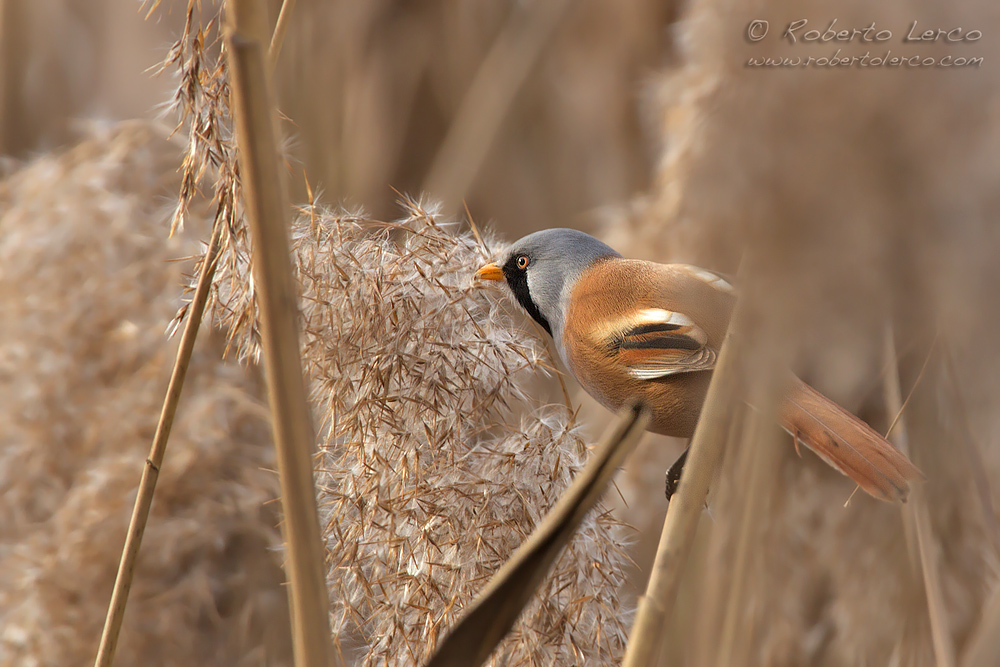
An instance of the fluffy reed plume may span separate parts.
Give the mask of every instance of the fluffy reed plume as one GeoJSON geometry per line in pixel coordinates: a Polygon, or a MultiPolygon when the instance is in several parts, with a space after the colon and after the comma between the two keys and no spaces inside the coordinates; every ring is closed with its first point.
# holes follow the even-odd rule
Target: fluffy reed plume
{"type": "MultiPolygon", "coordinates": [[[[564,408],[543,408],[524,391],[546,365],[536,339],[515,329],[506,315],[493,322],[495,300],[470,290],[472,270],[487,257],[484,248],[409,201],[408,220],[388,226],[308,208],[295,227],[293,241],[303,288],[304,354],[317,408],[324,421],[322,499],[333,567],[330,577],[335,626],[342,644],[371,662],[429,657],[437,639],[552,504],[585,459],[586,451],[564,408]]],[[[226,223],[222,264],[216,278],[216,314],[241,359],[257,360],[259,340],[246,233],[232,206],[239,188],[228,121],[226,74],[221,60],[207,68],[206,44],[219,25],[200,30],[190,2],[187,28],[166,62],[179,67],[183,77],[176,101],[191,128],[175,228],[179,225],[202,178],[214,168],[216,212],[226,223]]],[[[625,559],[617,523],[604,513],[592,520],[540,592],[540,597],[500,653],[515,664],[579,661],[613,662],[622,650],[624,620],[618,598],[625,559]]]]}
{"type": "MultiPolygon", "coordinates": [[[[690,262],[731,272],[747,249],[765,269],[753,276],[760,328],[751,348],[757,370],[766,373],[790,362],[814,384],[885,431],[894,415],[885,411],[882,387],[888,365],[894,373],[897,359],[885,359],[885,330],[890,325],[896,337],[903,397],[917,386],[904,416],[913,460],[926,472],[934,567],[940,575],[945,608],[934,610],[959,658],[995,577],[996,547],[990,536],[997,493],[980,500],[976,481],[1000,482],[1000,450],[985,437],[1000,427],[1000,360],[995,343],[1000,332],[996,175],[1000,138],[995,114],[968,111],[992,108],[1000,92],[996,42],[957,44],[903,42],[912,22],[995,32],[999,27],[987,3],[974,0],[938,7],[902,0],[879,4],[769,1],[711,0],[691,6],[684,23],[682,66],[663,79],[663,122],[667,147],[647,209],[632,222],[608,230],[613,242],[631,256],[690,262]],[[840,47],[840,56],[874,56],[985,57],[981,68],[908,67],[748,67],[749,58],[830,57],[840,47]],[[886,44],[791,43],[780,36],[790,22],[804,18],[821,31],[836,17],[839,27],[876,25],[894,34],[886,44]],[[985,448],[981,460],[969,456],[956,386],[968,402],[973,432],[985,448]],[[743,38],[754,19],[770,21],[769,36],[758,43],[743,38]],[[957,378],[949,376],[943,350],[954,352],[957,378]]],[[[738,664],[799,665],[934,664],[929,617],[919,563],[899,511],[857,495],[842,509],[853,488],[807,453],[800,460],[787,440],[770,510],[765,513],[744,580],[749,643],[738,664]]],[[[690,575],[692,613],[672,629],[673,661],[683,652],[691,664],[715,664],[720,608],[729,603],[728,575],[745,497],[739,492],[716,498],[709,556],[690,575]],[[698,585],[699,573],[717,581],[718,604],[698,585]],[[693,635],[701,650],[690,652],[693,635]]],[[[719,485],[746,490],[746,469],[730,469],[719,485]]]]}
{"type": "MultiPolygon", "coordinates": [[[[528,388],[549,363],[537,338],[515,326],[513,319],[496,305],[499,297],[472,285],[471,273],[489,257],[485,246],[412,201],[406,201],[406,219],[388,224],[308,208],[294,225],[293,237],[302,290],[304,357],[322,430],[319,483],[322,522],[331,560],[329,579],[334,627],[341,645],[365,664],[411,664],[428,658],[437,640],[459,617],[463,608],[533,528],[586,460],[587,450],[563,406],[540,406],[528,388]]],[[[620,525],[603,510],[587,521],[490,664],[615,664],[622,651],[627,612],[618,600],[626,563],[620,525]]],[[[255,319],[245,264],[238,273],[220,273],[218,313],[245,357],[257,354],[255,319]]]]}
{"type": "MultiPolygon", "coordinates": [[[[0,184],[0,538],[0,664],[90,665],[94,658],[135,491],[156,422],[176,349],[163,332],[181,304],[181,288],[192,262],[170,261],[200,252],[205,217],[197,208],[186,231],[166,240],[164,201],[178,187],[176,169],[182,152],[162,127],[133,122],[105,130],[67,153],[44,157],[19,169],[0,184]]],[[[202,665],[287,664],[290,658],[286,594],[283,589],[276,511],[267,503],[278,494],[270,434],[255,375],[220,359],[225,340],[205,334],[199,341],[166,458],[138,566],[117,656],[119,664],[202,665]]]]}

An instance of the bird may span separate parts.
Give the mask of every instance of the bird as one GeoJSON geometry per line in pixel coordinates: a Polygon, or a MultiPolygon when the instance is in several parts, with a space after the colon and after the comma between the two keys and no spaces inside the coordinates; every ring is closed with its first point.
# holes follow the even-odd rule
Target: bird
{"type": "MultiPolygon", "coordinates": [[[[474,280],[502,284],[518,304],[552,338],[558,354],[570,375],[601,404],[614,411],[636,399],[646,403],[652,414],[648,431],[686,439],[692,437],[737,298],[732,282],[719,273],[686,264],[665,264],[626,258],[595,237],[574,229],[554,228],[533,232],[510,245],[497,260],[476,270],[474,280]]],[[[875,498],[889,502],[905,502],[912,482],[923,479],[920,469],[873,428],[794,375],[778,408],[779,423],[793,436],[796,449],[801,442],[875,498]]],[[[687,452],[667,471],[667,499],[677,487],[687,452]]]]}

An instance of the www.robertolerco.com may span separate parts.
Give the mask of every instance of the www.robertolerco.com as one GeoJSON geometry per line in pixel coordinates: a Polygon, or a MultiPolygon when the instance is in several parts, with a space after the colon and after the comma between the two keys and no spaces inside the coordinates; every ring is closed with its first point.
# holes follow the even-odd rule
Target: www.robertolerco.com
{"type": "Polygon", "coordinates": [[[968,29],[958,26],[929,28],[912,21],[903,32],[877,26],[874,21],[865,27],[843,27],[836,18],[816,28],[811,25],[808,19],[799,19],[789,22],[779,31],[772,32],[769,21],[756,19],[747,24],[745,38],[752,43],[760,43],[770,36],[781,43],[810,45],[823,44],[838,45],[834,52],[823,56],[751,56],[746,63],[746,67],[847,67],[870,68],[915,67],[982,67],[984,58],[970,53],[939,55],[904,53],[894,53],[889,46],[895,38],[902,44],[928,45],[933,44],[967,47],[982,39],[982,32],[977,29],[968,29]],[[839,45],[883,45],[884,49],[867,49],[864,53],[844,54],[844,47],[839,45]],[[901,38],[895,36],[904,32],[901,38]]]}

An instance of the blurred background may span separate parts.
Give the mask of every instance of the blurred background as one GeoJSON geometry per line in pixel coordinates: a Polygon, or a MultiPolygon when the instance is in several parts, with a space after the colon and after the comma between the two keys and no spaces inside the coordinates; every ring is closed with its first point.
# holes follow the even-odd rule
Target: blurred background
{"type": "MultiPolygon", "coordinates": [[[[692,263],[732,273],[748,248],[764,268],[754,273],[757,357],[792,364],[806,379],[884,432],[894,416],[882,389],[895,368],[907,406],[906,433],[912,457],[928,476],[922,519],[859,495],[844,508],[853,486],[807,453],[800,460],[784,440],[763,513],[749,533],[762,545],[732,592],[730,579],[742,504],[737,492],[713,499],[671,627],[664,664],[717,665],[716,633],[730,598],[742,601],[739,665],[988,665],[1000,659],[982,647],[999,616],[997,500],[1000,307],[1000,183],[999,9],[984,0],[861,2],[587,0],[371,2],[298,0],[274,80],[285,133],[293,201],[305,201],[308,183],[322,202],[363,208],[376,220],[398,217],[397,192],[424,193],[455,215],[464,209],[509,240],[541,227],[572,226],[600,235],[628,256],[692,263]],[[809,29],[877,27],[893,33],[883,42],[783,39],[787,25],[805,19],[809,29]],[[929,65],[751,66],[751,58],[828,58],[917,56],[929,65]],[[905,40],[917,29],[980,31],[978,40],[905,40]],[[924,564],[913,541],[914,521],[922,521],[932,561],[924,564]],[[945,67],[944,57],[982,58],[979,65],[945,67]],[[763,37],[747,28],[761,19],[769,26],[763,37]]],[[[189,267],[166,261],[198,253],[206,228],[195,221],[182,235],[165,240],[183,146],[168,105],[178,83],[173,70],[153,75],[183,28],[188,3],[164,0],[147,20],[148,3],[96,0],[0,0],[0,379],[0,664],[79,664],[92,660],[133,495],[174,350],[161,333],[181,303],[180,284],[189,267]]],[[[226,341],[206,337],[191,403],[203,406],[171,443],[170,463],[186,475],[163,479],[144,552],[156,553],[140,569],[122,642],[121,665],[159,654],[158,664],[281,664],[288,656],[275,510],[275,486],[259,382],[254,373],[218,360],[226,341]]],[[[619,478],[618,515],[636,527],[634,591],[643,587],[665,510],[662,474],[684,443],[649,436],[619,478]]],[[[722,475],[731,489],[746,484],[734,458],[722,475]]],[[[583,410],[596,437],[606,419],[602,410],[583,410]]],[[[206,0],[198,23],[209,23],[218,7],[206,0]]]]}
{"type": "MultiPolygon", "coordinates": [[[[623,204],[648,186],[657,155],[654,112],[648,103],[651,79],[670,55],[669,26],[675,11],[672,2],[563,0],[554,3],[482,2],[366,2],[303,0],[297,6],[274,78],[281,111],[288,117],[286,145],[298,172],[292,182],[299,202],[304,198],[302,171],[327,202],[364,206],[373,217],[397,215],[395,191],[419,194],[431,177],[448,182],[472,169],[463,193],[438,192],[460,204],[464,197],[477,218],[501,226],[510,237],[557,223],[590,225],[594,210],[623,204]],[[431,172],[461,106],[472,102],[476,114],[459,143],[482,142],[483,122],[492,131],[483,157],[449,167],[453,172],[434,176],[431,172]],[[494,47],[498,51],[488,71],[486,94],[469,96],[470,87],[494,47]],[[498,112],[498,124],[482,117],[498,112]]],[[[174,71],[154,74],[184,25],[187,2],[164,2],[144,21],[150,5],[137,2],[14,1],[3,2],[2,154],[21,158],[69,144],[81,134],[82,122],[159,117],[175,122],[163,106],[172,99],[177,83],[174,71]]],[[[216,14],[216,3],[206,2],[202,11],[205,24],[216,14]]],[[[282,3],[271,2],[274,21],[282,3]]]]}

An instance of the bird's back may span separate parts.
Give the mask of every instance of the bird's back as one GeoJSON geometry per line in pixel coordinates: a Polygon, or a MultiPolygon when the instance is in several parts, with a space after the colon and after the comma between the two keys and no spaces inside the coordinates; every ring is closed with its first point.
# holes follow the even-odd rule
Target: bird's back
{"type": "Polygon", "coordinates": [[[713,273],[685,265],[652,263],[644,261],[614,258],[597,263],[583,274],[573,287],[566,319],[571,325],[562,332],[561,351],[571,372],[604,405],[615,410],[633,397],[640,397],[654,407],[653,430],[670,435],[689,437],[697,420],[710,376],[708,372],[681,372],[654,379],[640,379],[629,373],[621,361],[621,352],[615,348],[614,341],[621,331],[637,327],[636,316],[644,311],[666,311],[683,315],[708,336],[704,346],[714,355],[722,344],[736,297],[728,283],[713,273]]]}

